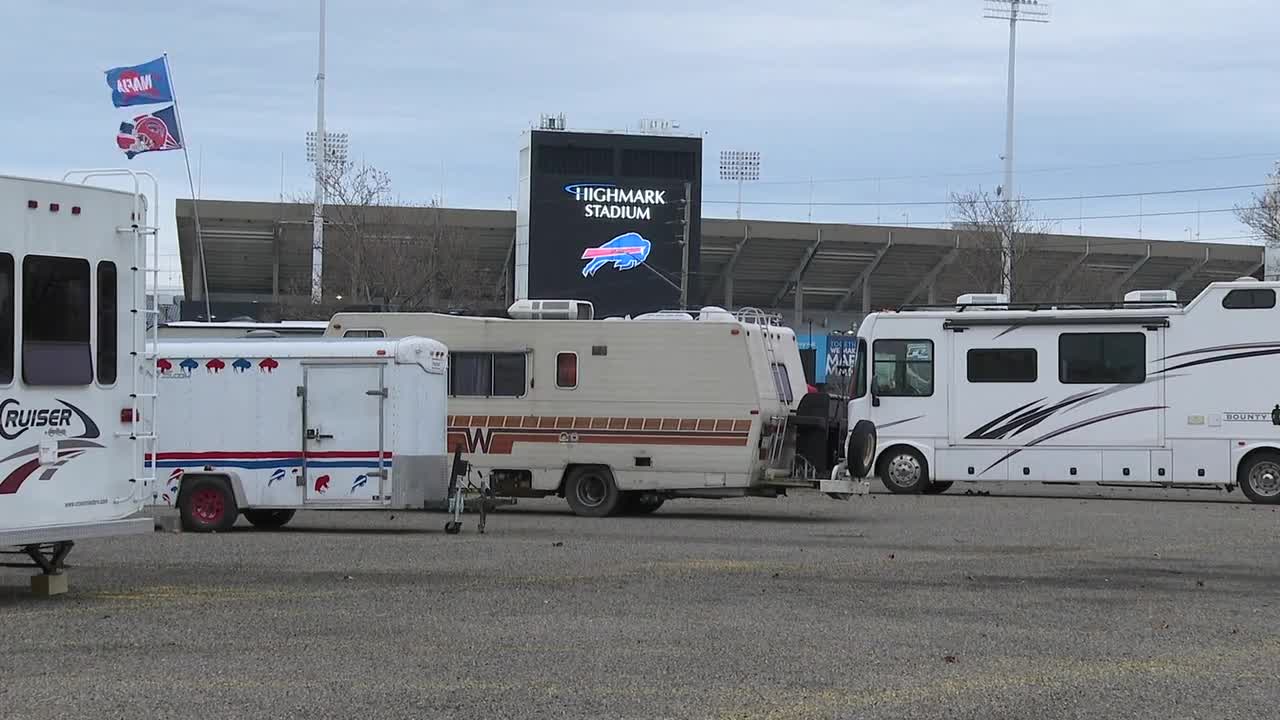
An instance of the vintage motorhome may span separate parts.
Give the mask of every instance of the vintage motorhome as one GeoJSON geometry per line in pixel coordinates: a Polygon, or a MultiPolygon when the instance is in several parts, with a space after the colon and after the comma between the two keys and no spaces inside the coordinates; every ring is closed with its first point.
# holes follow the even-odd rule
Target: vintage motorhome
{"type": "Polygon", "coordinates": [[[1280,309],[1276,306],[1280,283],[1245,280],[1213,283],[1183,306],[1172,291],[1137,291],[1115,304],[1011,304],[1001,295],[963,295],[954,306],[911,308],[868,315],[860,327],[856,390],[849,409],[850,420],[871,420],[879,436],[874,470],[894,492],[941,492],[957,481],[1014,481],[1137,484],[1150,486],[1239,488],[1254,502],[1280,503],[1280,309]]]}
{"type": "Polygon", "coordinates": [[[336,337],[427,335],[450,346],[449,448],[460,448],[500,495],[514,497],[564,496],[575,513],[591,516],[652,511],[670,497],[778,496],[795,489],[817,489],[839,498],[865,491],[865,483],[849,478],[838,458],[841,451],[843,402],[832,415],[828,397],[808,396],[795,335],[758,311],[735,315],[715,307],[693,312],[661,312],[630,319],[594,320],[590,303],[562,300],[535,300],[516,303],[505,318],[421,313],[337,313],[326,334],[336,337]]]}

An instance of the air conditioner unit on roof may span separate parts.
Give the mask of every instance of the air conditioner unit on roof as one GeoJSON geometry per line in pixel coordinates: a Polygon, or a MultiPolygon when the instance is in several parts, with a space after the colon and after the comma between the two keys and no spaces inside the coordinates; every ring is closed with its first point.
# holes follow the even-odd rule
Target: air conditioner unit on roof
{"type": "Polygon", "coordinates": [[[1166,289],[1160,290],[1138,290],[1127,293],[1124,297],[1124,303],[1177,303],[1177,295],[1174,290],[1166,289]]]}
{"type": "Polygon", "coordinates": [[[1005,305],[1009,304],[1009,296],[999,293],[968,293],[957,296],[956,305],[1005,305]]]}
{"type": "Polygon", "coordinates": [[[508,314],[513,319],[574,320],[589,320],[594,319],[594,308],[591,302],[579,300],[551,300],[525,299],[518,300],[509,307],[508,314]]]}

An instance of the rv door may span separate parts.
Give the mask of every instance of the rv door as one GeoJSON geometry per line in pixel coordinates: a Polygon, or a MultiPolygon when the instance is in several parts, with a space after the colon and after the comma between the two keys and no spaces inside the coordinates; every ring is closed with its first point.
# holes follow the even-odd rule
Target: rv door
{"type": "Polygon", "coordinates": [[[304,367],[303,436],[305,499],[306,504],[364,503],[386,501],[390,488],[388,473],[391,464],[384,459],[385,400],[384,367],[379,364],[310,364],[304,367]]]}

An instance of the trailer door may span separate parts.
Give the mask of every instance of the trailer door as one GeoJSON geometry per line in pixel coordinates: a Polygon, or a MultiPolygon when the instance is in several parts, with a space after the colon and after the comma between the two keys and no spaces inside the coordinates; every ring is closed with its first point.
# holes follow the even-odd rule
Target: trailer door
{"type": "Polygon", "coordinates": [[[385,389],[382,365],[314,364],[304,368],[303,432],[304,474],[306,484],[305,501],[309,504],[367,503],[383,501],[387,494],[383,489],[388,462],[384,459],[385,389]]]}

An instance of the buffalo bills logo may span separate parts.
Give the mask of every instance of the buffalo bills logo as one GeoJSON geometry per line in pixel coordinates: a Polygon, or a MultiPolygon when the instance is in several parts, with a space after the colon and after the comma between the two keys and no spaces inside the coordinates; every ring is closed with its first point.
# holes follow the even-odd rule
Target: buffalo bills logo
{"type": "Polygon", "coordinates": [[[157,360],[156,365],[157,368],[160,372],[165,373],[172,371],[173,367],[171,361],[162,358],[157,360]]]}
{"type": "Polygon", "coordinates": [[[622,271],[633,269],[646,261],[651,249],[651,243],[636,232],[629,232],[618,236],[600,246],[584,249],[580,259],[588,261],[581,271],[582,277],[590,277],[606,265],[612,263],[615,269],[622,271]]]}
{"type": "Polygon", "coordinates": [[[217,374],[226,368],[226,363],[220,359],[214,358],[206,362],[206,367],[209,372],[217,374]]]}
{"type": "Polygon", "coordinates": [[[125,152],[129,160],[140,153],[178,149],[182,147],[173,106],[155,112],[135,117],[132,122],[124,122],[120,124],[116,139],[118,147],[125,152]]]}
{"type": "Polygon", "coordinates": [[[268,480],[268,487],[272,486],[276,482],[282,480],[285,476],[286,472],[284,468],[278,468],[273,471],[268,480]]]}
{"type": "Polygon", "coordinates": [[[365,487],[368,482],[368,475],[362,474],[357,476],[354,480],[349,494],[354,494],[356,490],[365,487]]]}
{"type": "Polygon", "coordinates": [[[249,361],[243,358],[237,358],[232,364],[232,368],[238,373],[245,373],[252,365],[249,361]]]}
{"type": "Polygon", "coordinates": [[[198,362],[191,358],[187,358],[179,363],[179,367],[189,373],[197,368],[199,364],[198,362]]]}
{"type": "Polygon", "coordinates": [[[166,485],[167,492],[162,494],[162,498],[166,504],[172,504],[173,499],[177,497],[180,483],[185,471],[181,468],[172,470],[169,475],[166,485]]]}
{"type": "Polygon", "coordinates": [[[271,358],[265,358],[258,363],[260,371],[270,373],[279,367],[279,363],[271,358]]]}
{"type": "Polygon", "coordinates": [[[314,485],[314,491],[319,494],[323,494],[327,492],[330,484],[330,476],[326,474],[327,475],[322,475],[316,478],[314,485]]]}

